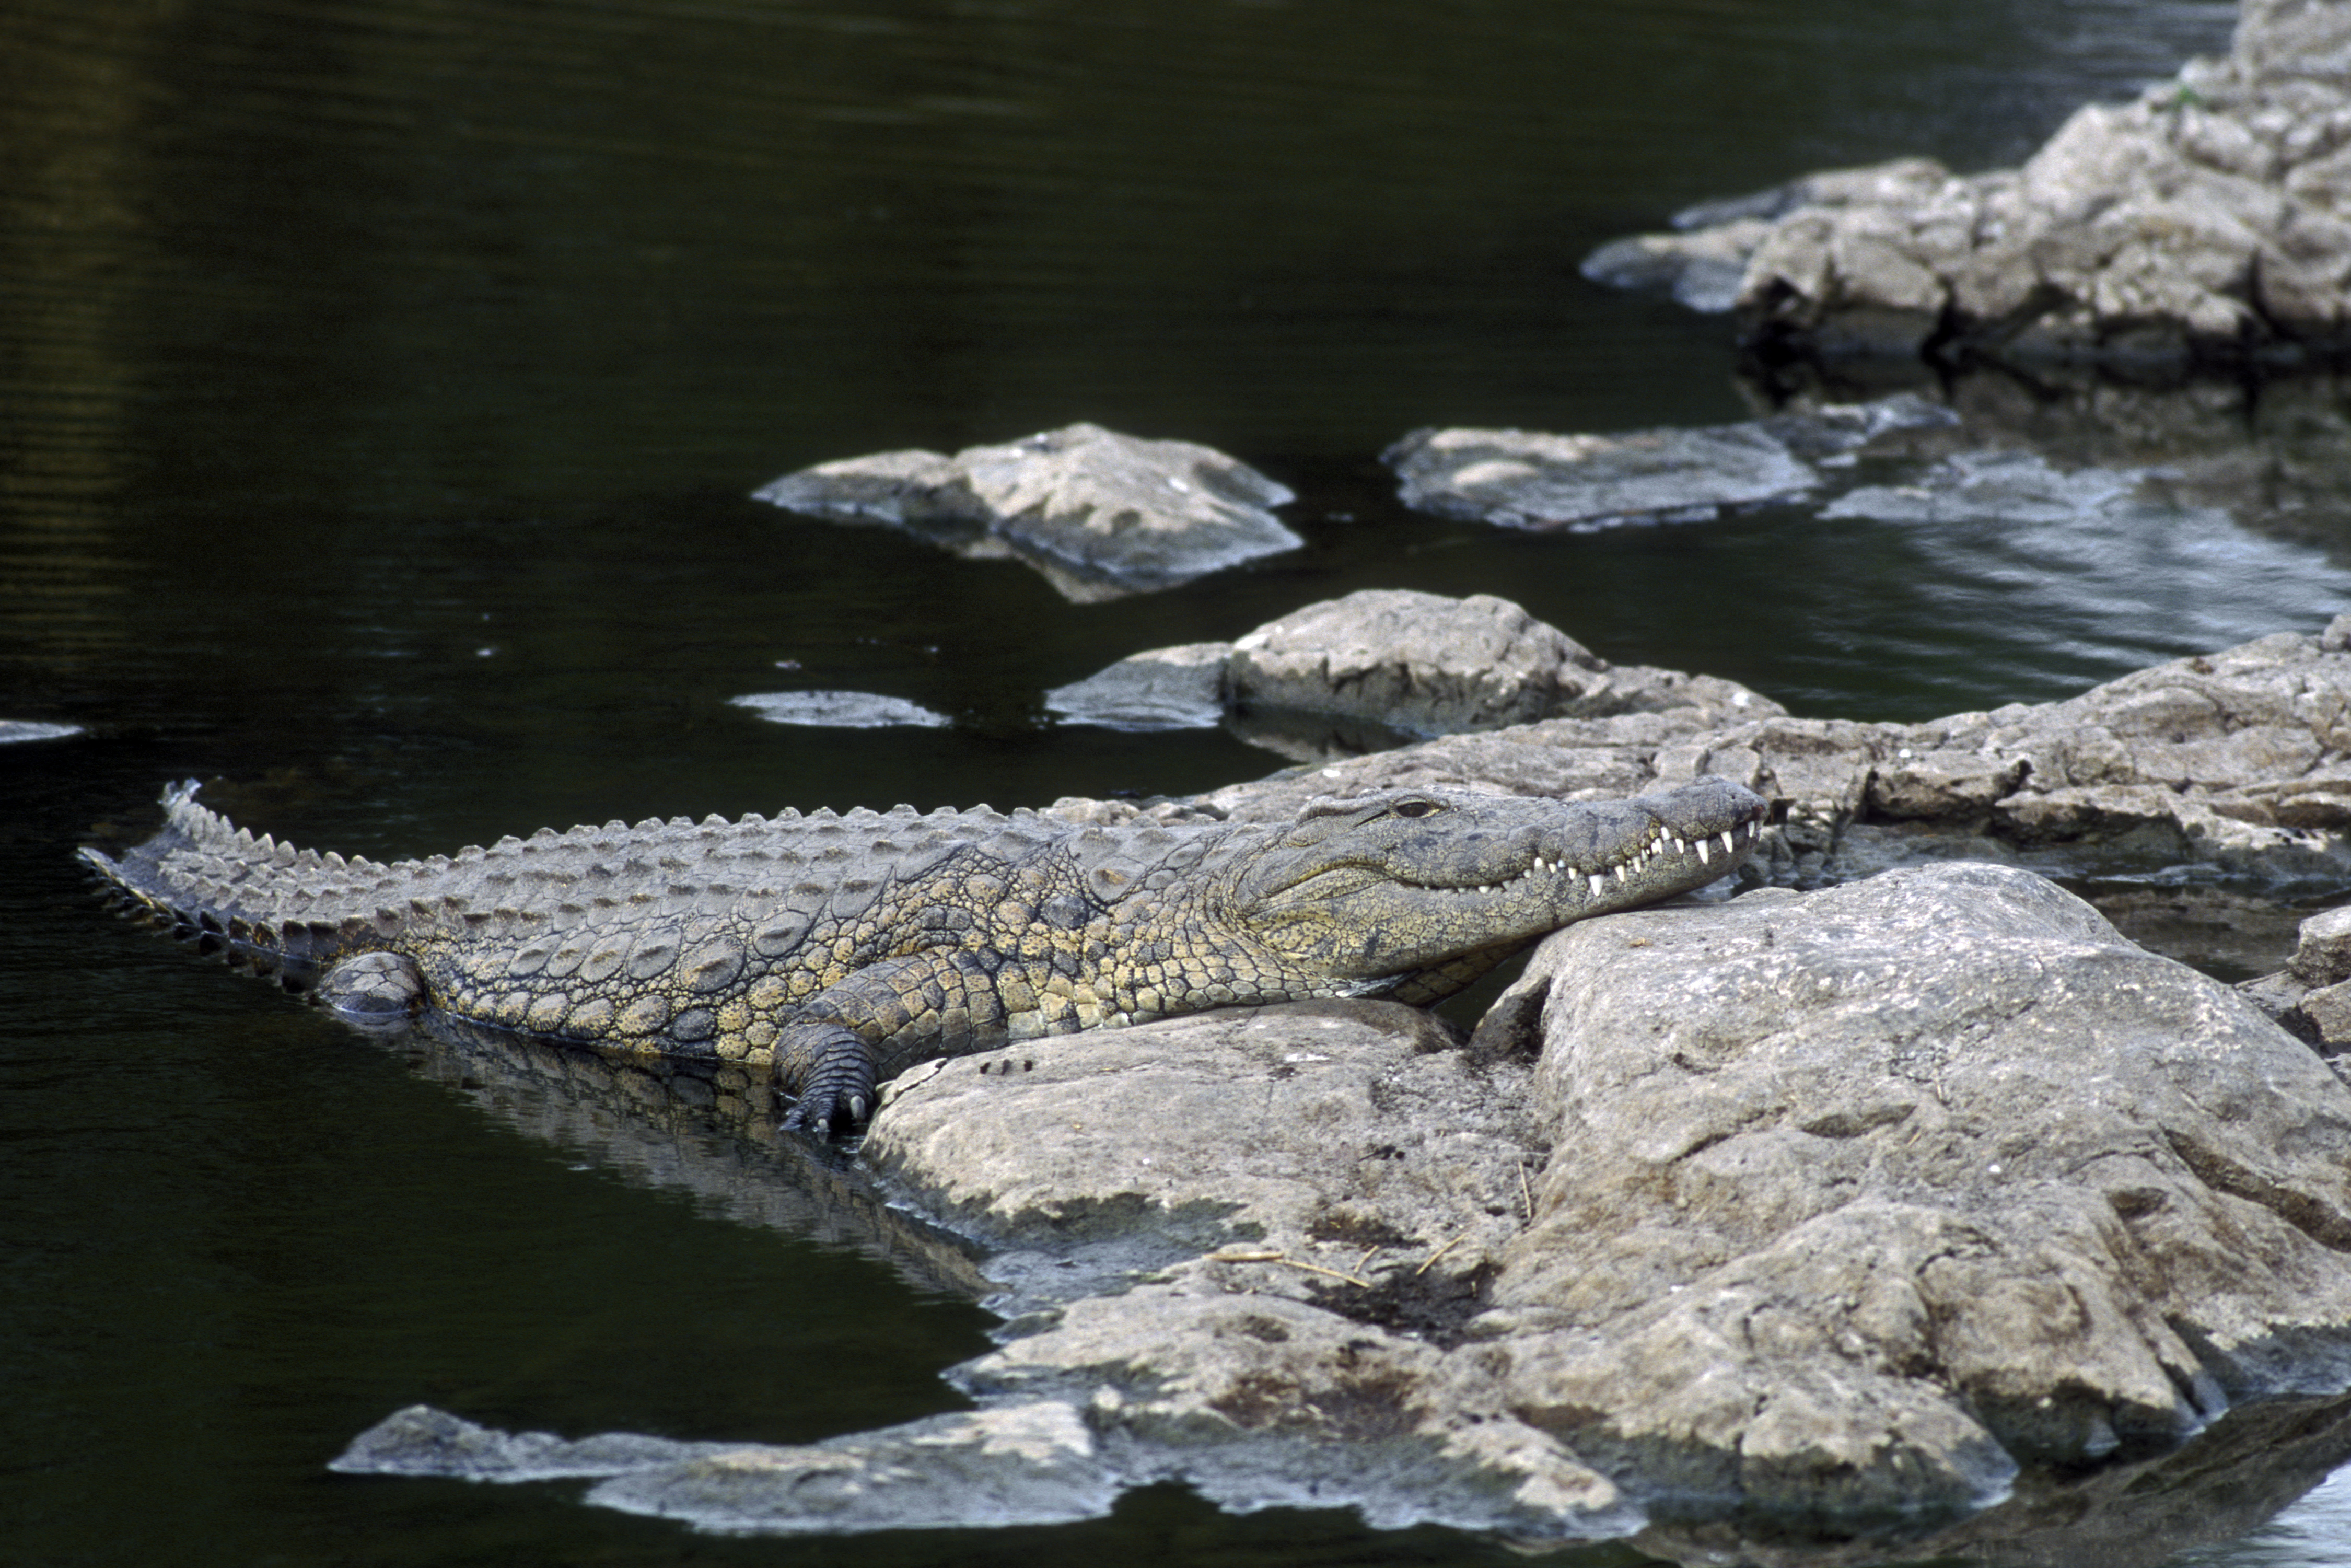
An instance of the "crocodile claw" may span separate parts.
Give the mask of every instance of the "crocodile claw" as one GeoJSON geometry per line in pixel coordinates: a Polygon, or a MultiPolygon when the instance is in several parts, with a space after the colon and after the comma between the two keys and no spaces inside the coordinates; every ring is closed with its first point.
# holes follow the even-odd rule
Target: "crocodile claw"
{"type": "Polygon", "coordinates": [[[862,1134],[870,1120],[872,1096],[849,1089],[812,1086],[783,1118],[784,1129],[804,1133],[823,1143],[862,1134]]]}

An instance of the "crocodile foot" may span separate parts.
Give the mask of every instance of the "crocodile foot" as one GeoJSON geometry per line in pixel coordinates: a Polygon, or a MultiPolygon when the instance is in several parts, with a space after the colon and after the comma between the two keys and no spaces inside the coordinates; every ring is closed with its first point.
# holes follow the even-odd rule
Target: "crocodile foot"
{"type": "Polygon", "coordinates": [[[775,1051],[775,1074],[779,1090],[797,1096],[797,1103],[782,1124],[824,1141],[862,1132],[877,1103],[875,1072],[867,1043],[852,1030],[836,1024],[810,1022],[787,1029],[775,1051]]]}
{"type": "Polygon", "coordinates": [[[319,982],[316,992],[319,1000],[348,1022],[365,1027],[402,1026],[420,1009],[425,999],[424,986],[413,962],[404,955],[385,951],[361,953],[330,967],[319,982]]]}

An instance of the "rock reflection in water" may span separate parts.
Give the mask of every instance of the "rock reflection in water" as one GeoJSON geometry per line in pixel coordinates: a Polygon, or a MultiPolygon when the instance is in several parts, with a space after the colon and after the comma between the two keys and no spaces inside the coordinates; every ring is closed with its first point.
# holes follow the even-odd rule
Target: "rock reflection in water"
{"type": "MultiPolygon", "coordinates": [[[[2027,1474],[2006,1501],[1949,1529],[1898,1532],[1837,1543],[1799,1538],[1761,1521],[1660,1522],[1634,1539],[1640,1548],[1689,1568],[1733,1562],[1754,1568],[1843,1568],[1948,1558],[1978,1568],[2150,1568],[2173,1563],[2183,1550],[2212,1547],[2250,1531],[2286,1510],[2351,1457],[2351,1396],[2323,1400],[2286,1398],[2236,1408],[2189,1444],[2158,1458],[2074,1475],[2027,1474]]],[[[2322,1559],[2314,1554],[2283,1560],[2314,1564],[2322,1559]]]]}

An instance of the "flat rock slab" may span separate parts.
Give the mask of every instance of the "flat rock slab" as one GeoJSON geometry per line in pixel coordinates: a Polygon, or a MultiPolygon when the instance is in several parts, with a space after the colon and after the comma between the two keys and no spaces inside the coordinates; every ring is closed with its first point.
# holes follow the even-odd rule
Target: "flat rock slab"
{"type": "Polygon", "coordinates": [[[81,727],[67,724],[11,720],[0,720],[0,745],[64,738],[82,733],[81,727]]]}
{"type": "Polygon", "coordinates": [[[934,1417],[872,1433],[797,1446],[680,1441],[632,1434],[609,1434],[570,1442],[546,1432],[504,1433],[421,1405],[396,1413],[353,1441],[329,1468],[346,1474],[435,1475],[489,1481],[595,1479],[586,1500],[623,1511],[664,1517],[726,1533],[840,1534],[884,1530],[1061,1523],[1105,1515],[1121,1490],[1085,1423],[1068,1406],[1042,1403],[934,1417]]]}
{"type": "Polygon", "coordinates": [[[1129,731],[1216,727],[1226,716],[1226,670],[1233,649],[1229,643],[1201,643],[1152,650],[1131,655],[1081,681],[1050,690],[1045,695],[1046,706],[1067,721],[1129,731]]]}
{"type": "Polygon", "coordinates": [[[819,727],[867,728],[897,727],[944,727],[953,722],[945,716],[902,698],[860,692],[834,690],[813,690],[746,695],[728,699],[730,706],[749,709],[771,723],[819,727]]]}
{"type": "Polygon", "coordinates": [[[1660,429],[1615,434],[1561,434],[1514,430],[1425,429],[1407,435],[1382,455],[1398,476],[1404,504],[1436,515],[1537,531],[1586,532],[1628,523],[1706,521],[1729,509],[1796,499],[1818,486],[1823,477],[1811,460],[1858,449],[1891,431],[1955,423],[1949,410],[1917,396],[1903,394],[1865,404],[1841,405],[1716,427],[1660,429]]]}
{"type": "Polygon", "coordinates": [[[902,527],[970,558],[1017,558],[1042,572],[1066,597],[1082,603],[1165,589],[1258,557],[1296,548],[1303,542],[1269,510],[1295,498],[1289,489],[1230,456],[1188,442],[1144,440],[1082,423],[1007,444],[967,448],[951,456],[924,450],[900,451],[826,463],[783,476],[756,493],[756,497],[798,512],[841,521],[880,522],[902,527]]]}

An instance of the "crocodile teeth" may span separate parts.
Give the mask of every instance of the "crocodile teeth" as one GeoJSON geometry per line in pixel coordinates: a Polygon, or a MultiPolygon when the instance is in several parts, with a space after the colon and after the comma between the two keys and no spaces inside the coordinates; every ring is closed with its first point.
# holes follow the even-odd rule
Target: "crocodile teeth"
{"type": "Polygon", "coordinates": [[[1710,863],[1710,857],[1708,840],[1703,839],[1697,841],[1696,847],[1698,854],[1702,863],[1710,863]]]}
{"type": "Polygon", "coordinates": [[[1720,835],[1725,853],[1734,852],[1735,847],[1731,832],[1727,831],[1720,835]]]}
{"type": "Polygon", "coordinates": [[[1687,841],[1677,835],[1672,840],[1676,853],[1688,853],[1689,846],[1687,841]]]}
{"type": "Polygon", "coordinates": [[[1626,882],[1628,873],[1625,866],[1621,863],[1614,869],[1617,882],[1621,885],[1626,882]]]}
{"type": "Polygon", "coordinates": [[[1597,873],[1589,875],[1590,892],[1592,895],[1598,896],[1604,891],[1605,885],[1604,878],[1597,873]]]}

